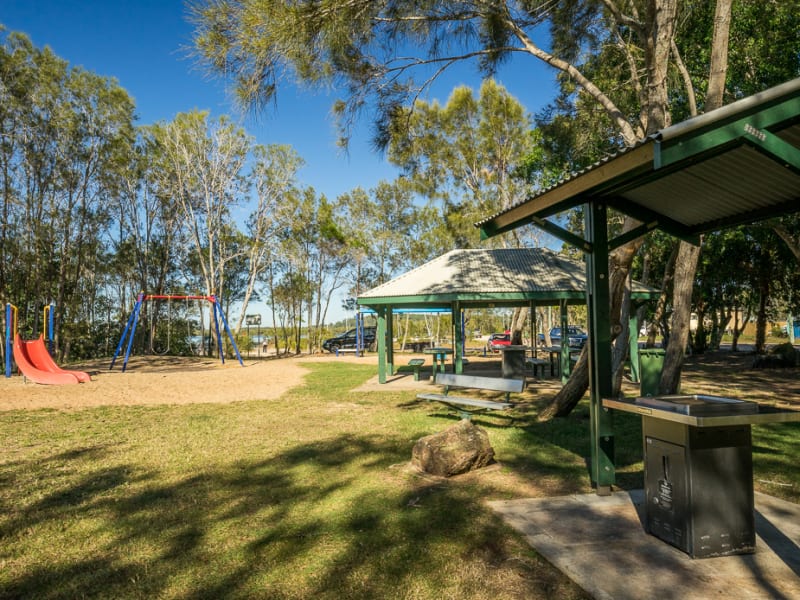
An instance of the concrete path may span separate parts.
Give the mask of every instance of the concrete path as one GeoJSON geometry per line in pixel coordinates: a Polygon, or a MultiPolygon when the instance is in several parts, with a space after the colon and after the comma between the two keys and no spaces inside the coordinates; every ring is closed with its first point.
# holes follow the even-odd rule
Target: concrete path
{"type": "Polygon", "coordinates": [[[641,515],[643,491],[617,492],[608,497],[588,495],[490,502],[492,507],[505,521],[523,534],[537,551],[598,600],[638,600],[649,598],[661,600],[753,599],[800,600],[800,506],[760,493],[755,494],[757,549],[756,554],[704,559],[694,559],[645,532],[641,515]]]}

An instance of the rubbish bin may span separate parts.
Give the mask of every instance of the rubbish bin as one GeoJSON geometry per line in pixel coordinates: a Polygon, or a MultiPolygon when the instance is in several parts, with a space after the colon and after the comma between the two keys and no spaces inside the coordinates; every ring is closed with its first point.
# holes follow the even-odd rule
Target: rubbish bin
{"type": "Polygon", "coordinates": [[[665,350],[661,348],[647,348],[639,350],[639,358],[640,396],[645,397],[658,395],[661,376],[664,364],[665,350]]]}

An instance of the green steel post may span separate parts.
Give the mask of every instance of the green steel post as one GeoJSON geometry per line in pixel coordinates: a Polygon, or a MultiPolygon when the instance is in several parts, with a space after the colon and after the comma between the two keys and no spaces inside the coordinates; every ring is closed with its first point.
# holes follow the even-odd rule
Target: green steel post
{"type": "Polygon", "coordinates": [[[394,366],[394,361],[393,352],[394,348],[393,343],[393,307],[388,305],[386,316],[387,325],[385,337],[387,364],[387,371],[389,375],[395,375],[394,366]]]}
{"type": "Polygon", "coordinates": [[[612,380],[608,261],[607,208],[603,203],[589,202],[585,210],[586,232],[594,250],[586,256],[587,282],[587,304],[591,334],[589,339],[591,451],[591,474],[598,495],[608,495],[615,480],[613,419],[610,411],[602,407],[602,398],[611,396],[612,380]]]}
{"type": "Polygon", "coordinates": [[[566,300],[560,300],[561,344],[561,351],[560,355],[561,371],[561,376],[562,384],[566,383],[571,373],[570,348],[568,334],[568,313],[566,300]]]}
{"type": "Polygon", "coordinates": [[[376,309],[377,321],[376,339],[377,343],[378,359],[378,369],[379,383],[384,385],[387,381],[386,340],[386,307],[382,306],[376,309]]]}
{"type": "Polygon", "coordinates": [[[454,372],[460,375],[463,371],[463,354],[462,350],[463,340],[463,333],[461,325],[461,307],[459,302],[453,302],[451,310],[452,317],[451,319],[453,330],[454,372]]]}
{"type": "Polygon", "coordinates": [[[631,309],[631,314],[629,318],[629,348],[630,370],[630,375],[632,383],[639,383],[640,379],[639,366],[638,337],[639,329],[639,323],[637,314],[634,306],[632,304],[631,309]]]}

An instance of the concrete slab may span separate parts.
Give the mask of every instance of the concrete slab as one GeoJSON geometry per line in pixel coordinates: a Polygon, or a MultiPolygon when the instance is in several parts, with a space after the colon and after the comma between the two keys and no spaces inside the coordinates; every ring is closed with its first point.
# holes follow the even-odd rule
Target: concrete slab
{"type": "Polygon", "coordinates": [[[644,496],[641,490],[630,492],[617,492],[609,496],[587,495],[489,502],[491,506],[509,524],[523,534],[535,549],[590,594],[599,600],[639,600],[646,598],[665,600],[705,600],[709,598],[800,600],[800,506],[760,493],[755,494],[757,549],[755,554],[703,559],[694,559],[644,531],[642,507],[644,496]]]}

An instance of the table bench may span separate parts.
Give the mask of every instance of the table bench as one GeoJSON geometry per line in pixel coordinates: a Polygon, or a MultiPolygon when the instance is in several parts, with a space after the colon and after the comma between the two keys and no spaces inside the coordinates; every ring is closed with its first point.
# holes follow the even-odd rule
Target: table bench
{"type": "Polygon", "coordinates": [[[444,393],[426,393],[418,394],[416,398],[431,401],[438,401],[457,411],[461,418],[469,420],[473,414],[491,410],[505,410],[515,406],[510,401],[510,393],[521,393],[525,387],[525,379],[498,378],[448,373],[438,373],[435,377],[435,383],[444,386],[444,393]],[[464,388],[500,392],[505,392],[505,401],[501,402],[460,396],[454,396],[449,394],[451,388],[464,388]]]}
{"type": "Polygon", "coordinates": [[[425,364],[425,359],[419,358],[416,358],[409,360],[408,365],[413,368],[414,377],[414,381],[419,381],[419,375],[420,367],[425,364]]]}
{"type": "Polygon", "coordinates": [[[550,367],[551,373],[551,378],[553,375],[553,367],[551,361],[545,359],[537,358],[526,358],[526,364],[531,367],[534,377],[538,377],[537,376],[538,371],[541,371],[541,377],[544,378],[545,371],[545,367],[550,367]]]}

